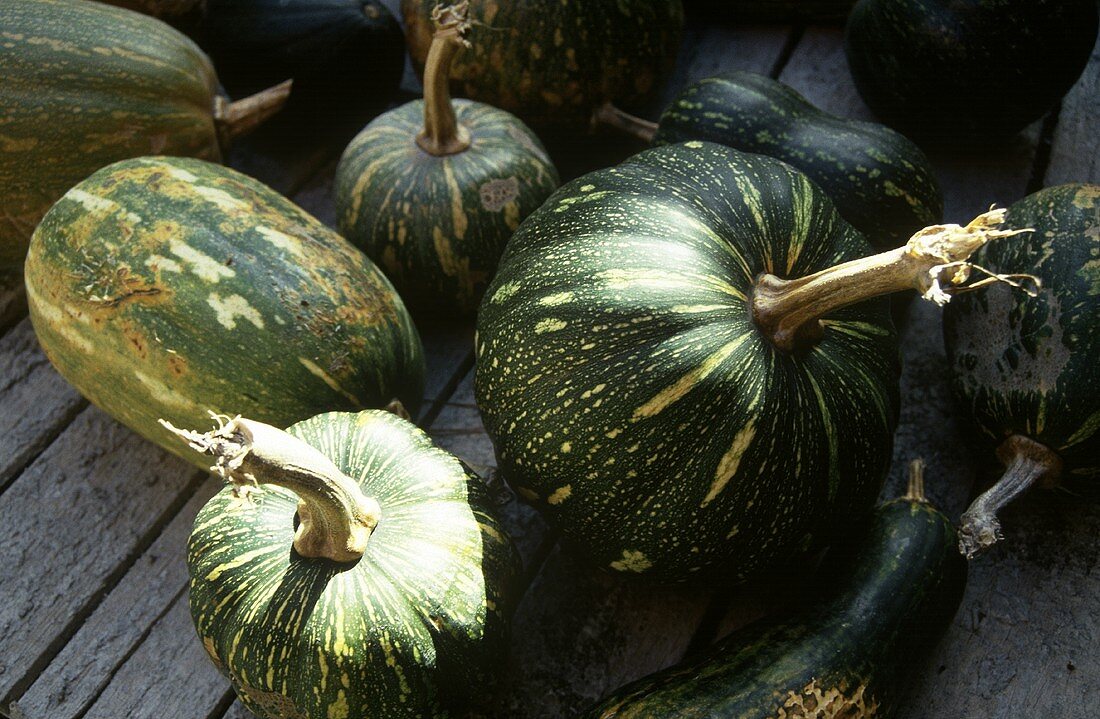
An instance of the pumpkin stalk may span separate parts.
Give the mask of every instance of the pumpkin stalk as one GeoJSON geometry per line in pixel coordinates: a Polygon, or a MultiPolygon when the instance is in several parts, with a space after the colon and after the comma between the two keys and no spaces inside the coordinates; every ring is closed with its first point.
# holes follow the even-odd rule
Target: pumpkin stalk
{"type": "Polygon", "coordinates": [[[468,130],[457,121],[449,91],[450,71],[453,59],[458,52],[470,44],[464,37],[470,26],[467,16],[468,0],[452,6],[434,8],[432,17],[437,29],[433,37],[425,64],[424,81],[424,128],[416,139],[418,146],[426,152],[435,156],[445,156],[459,153],[467,149],[471,142],[468,130]]]}
{"type": "Polygon", "coordinates": [[[595,127],[607,127],[617,130],[648,144],[653,142],[658,129],[657,123],[632,115],[618,108],[609,101],[599,106],[593,113],[592,122],[595,127]]]}
{"type": "Polygon", "coordinates": [[[298,515],[299,523],[293,542],[294,549],[304,557],[329,559],[338,562],[354,561],[362,557],[370,534],[379,522],[381,511],[376,501],[364,495],[356,482],[344,474],[322,453],[299,439],[273,426],[237,417],[223,423],[219,418],[219,428],[206,433],[177,429],[165,420],[159,420],[163,426],[186,441],[192,449],[215,458],[211,471],[240,486],[271,484],[286,488],[299,496],[298,515]]]}
{"type": "Polygon", "coordinates": [[[918,458],[911,461],[909,465],[909,473],[907,491],[903,498],[910,501],[928,503],[925,493],[924,472],[925,465],[923,459],[918,458]]]}
{"type": "Polygon", "coordinates": [[[287,80],[277,85],[231,103],[221,96],[216,97],[213,115],[219,143],[223,152],[227,152],[235,140],[252,132],[257,127],[281,110],[289,98],[293,80],[287,80]]]}
{"type": "MultiPolygon", "coordinates": [[[[968,261],[971,255],[991,240],[1032,231],[1028,229],[1014,230],[997,230],[1004,220],[1005,209],[991,209],[964,226],[953,224],[935,225],[917,231],[904,246],[882,253],[850,261],[801,278],[786,280],[767,273],[759,276],[752,298],[752,315],[760,328],[779,349],[790,352],[819,339],[822,331],[821,318],[841,308],[885,294],[916,288],[925,299],[944,305],[950,300],[950,293],[968,289],[963,285],[976,267],[968,261]]],[[[1014,285],[1014,275],[993,275],[968,287],[973,288],[991,281],[1004,281],[1014,285]]],[[[1036,284],[1038,279],[1028,276],[1036,284]]]]}
{"type": "Polygon", "coordinates": [[[1012,435],[997,448],[997,456],[1007,468],[1000,480],[992,487],[976,499],[960,518],[959,539],[959,550],[969,559],[985,551],[1002,538],[1001,527],[996,515],[1017,497],[1036,484],[1053,484],[1061,474],[1062,462],[1059,456],[1045,445],[1020,435],[1012,435]]]}

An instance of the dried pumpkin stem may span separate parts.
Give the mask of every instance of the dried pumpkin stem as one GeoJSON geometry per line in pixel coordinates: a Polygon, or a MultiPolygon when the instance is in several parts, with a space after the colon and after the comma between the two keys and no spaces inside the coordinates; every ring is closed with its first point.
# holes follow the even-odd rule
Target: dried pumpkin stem
{"type": "Polygon", "coordinates": [[[215,126],[221,150],[227,153],[234,140],[252,132],[257,127],[281,110],[289,98],[292,86],[292,79],[231,103],[221,96],[216,97],[213,114],[215,126]]]}
{"type": "Polygon", "coordinates": [[[965,226],[951,224],[930,226],[915,233],[905,246],[879,254],[847,262],[801,278],[786,280],[767,273],[758,278],[751,302],[752,314],[757,324],[776,346],[786,351],[792,351],[819,338],[822,331],[820,319],[840,308],[878,296],[908,289],[917,289],[924,298],[942,305],[950,300],[950,293],[966,289],[961,285],[969,278],[972,265],[967,261],[972,254],[991,240],[1032,231],[996,229],[1003,223],[1005,210],[997,209],[984,213],[965,226]]]}
{"type": "Polygon", "coordinates": [[[630,114],[616,107],[610,102],[606,102],[593,111],[592,122],[594,126],[600,126],[609,127],[631,136],[646,143],[652,143],[656,135],[658,128],[658,124],[630,114]]]}
{"type": "Polygon", "coordinates": [[[923,459],[918,458],[911,461],[909,465],[909,473],[907,491],[903,498],[907,500],[918,502],[927,503],[925,492],[924,473],[925,465],[923,459]]]}
{"type": "Polygon", "coordinates": [[[457,154],[467,149],[471,143],[470,135],[467,129],[458,123],[451,100],[449,87],[451,64],[456,54],[468,44],[465,35],[471,25],[467,17],[468,1],[444,8],[436,7],[431,16],[437,27],[425,63],[424,86],[424,128],[416,139],[418,146],[427,153],[437,156],[457,154]]]}
{"type": "Polygon", "coordinates": [[[997,456],[1007,468],[999,481],[975,500],[960,518],[959,550],[969,559],[985,551],[1002,538],[1000,523],[996,516],[1002,509],[1024,492],[1036,484],[1053,484],[1061,474],[1062,462],[1059,456],[1045,445],[1020,435],[1012,435],[998,447],[997,456]]]}
{"type": "Polygon", "coordinates": [[[380,520],[381,510],[376,501],[364,495],[356,482],[344,474],[321,452],[297,438],[273,426],[237,417],[206,433],[177,429],[163,419],[161,424],[188,443],[194,450],[215,457],[211,471],[238,485],[272,484],[286,488],[299,496],[298,514],[300,520],[293,542],[295,550],[302,556],[344,562],[357,560],[363,555],[369,536],[380,520]]]}

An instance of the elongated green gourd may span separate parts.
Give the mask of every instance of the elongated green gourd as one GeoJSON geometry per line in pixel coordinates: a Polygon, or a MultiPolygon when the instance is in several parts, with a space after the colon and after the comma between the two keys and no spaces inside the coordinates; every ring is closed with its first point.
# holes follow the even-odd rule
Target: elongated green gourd
{"type": "MultiPolygon", "coordinates": [[[[210,411],[233,414],[239,411],[281,427],[327,410],[383,407],[396,397],[413,412],[420,402],[425,365],[419,336],[399,297],[379,270],[337,234],[265,185],[225,167],[188,158],[135,158],[106,167],[64,194],[36,229],[24,270],[31,320],[44,351],[58,371],[87,398],[127,426],[178,454],[186,448],[155,423],[161,417],[181,426],[200,426],[210,411]]],[[[205,469],[208,461],[191,452],[186,457],[205,469]]]]}
{"type": "Polygon", "coordinates": [[[335,182],[336,206],[342,233],[380,264],[414,312],[432,315],[473,315],[511,235],[525,217],[538,207],[558,185],[558,174],[535,134],[515,116],[488,105],[467,101],[452,102],[448,88],[448,70],[455,57],[469,51],[465,37],[471,28],[463,4],[438,12],[439,28],[425,74],[425,100],[410,102],[375,119],[354,138],[339,161],[335,182]]]}
{"type": "Polygon", "coordinates": [[[518,553],[492,512],[492,501],[482,481],[452,455],[435,447],[421,430],[385,411],[325,414],[293,425],[286,431],[239,417],[206,434],[176,430],[194,449],[215,457],[215,469],[232,482],[200,510],[188,546],[191,611],[199,637],[214,664],[229,678],[244,705],[262,719],[328,719],[332,717],[413,718],[450,716],[448,710],[482,695],[507,655],[509,619],[518,597],[515,581],[519,571],[518,553]]]}
{"type": "Polygon", "coordinates": [[[944,335],[959,404],[1006,467],[1005,476],[964,514],[960,532],[963,552],[973,555],[991,546],[1001,536],[996,512],[1034,484],[1048,486],[1075,478],[1091,482],[1100,477],[1100,363],[1096,361],[1100,307],[1100,186],[1076,183],[1040,190],[1009,207],[1005,225],[1025,232],[1016,243],[990,246],[975,261],[995,272],[1034,275],[1042,284],[1033,298],[1002,284],[981,294],[961,296],[945,315],[944,335]]]}
{"type": "Polygon", "coordinates": [[[903,247],[869,258],[867,242],[840,218],[830,200],[807,177],[780,161],[708,143],[690,142],[647,150],[615,168],[591,173],[564,186],[522,225],[510,242],[478,315],[476,398],[503,477],[544,514],[590,562],[621,572],[677,582],[705,575],[733,581],[780,561],[871,510],[887,468],[897,410],[898,346],[882,294],[912,287],[939,301],[961,274],[941,270],[998,234],[999,212],[984,215],[965,227],[950,225],[922,229],[903,247]]]}
{"type": "Polygon", "coordinates": [[[949,520],[925,500],[918,484],[905,496],[882,505],[873,514],[868,531],[858,546],[839,547],[824,558],[823,577],[815,586],[835,586],[832,597],[805,608],[792,617],[764,619],[734,633],[700,657],[632,683],[581,715],[585,719],[770,719],[781,717],[813,717],[817,719],[890,718],[899,710],[899,691],[907,678],[920,671],[920,659],[947,628],[961,601],[966,578],[966,563],[955,551],[955,533],[949,520]]]}
{"type": "Polygon", "coordinates": [[[180,155],[220,161],[231,139],[245,133],[281,107],[289,92],[289,83],[231,105],[217,93],[218,81],[209,59],[188,38],[157,19],[97,2],[65,0],[20,0],[0,3],[0,27],[4,33],[0,48],[0,248],[0,268],[22,263],[32,231],[52,204],[70,188],[95,171],[117,160],[144,155],[180,155]]]}
{"type": "Polygon", "coordinates": [[[831,197],[841,215],[868,238],[873,246],[883,249],[901,244],[915,231],[942,220],[943,197],[931,163],[920,149],[902,135],[882,125],[838,117],[819,110],[790,87],[757,73],[735,71],[696,82],[686,87],[661,116],[655,127],[610,107],[601,108],[596,119],[617,125],[657,145],[694,140],[717,142],[742,151],[763,154],[783,160],[805,173],[831,197]]]}

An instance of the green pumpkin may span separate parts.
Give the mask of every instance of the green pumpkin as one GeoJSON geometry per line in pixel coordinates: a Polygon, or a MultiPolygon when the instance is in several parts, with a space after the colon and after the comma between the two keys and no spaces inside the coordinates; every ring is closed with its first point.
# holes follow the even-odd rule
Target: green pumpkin
{"type": "Polygon", "coordinates": [[[488,105],[463,100],[452,103],[447,90],[447,69],[455,53],[462,51],[462,37],[468,30],[466,19],[455,16],[442,28],[425,86],[425,100],[407,103],[376,118],[353,139],[337,166],[335,185],[336,204],[341,232],[383,268],[413,312],[472,316],[512,233],[558,186],[558,174],[537,137],[518,118],[488,105]]]}
{"type": "Polygon", "coordinates": [[[966,563],[955,550],[955,532],[949,520],[911,487],[910,494],[877,508],[861,541],[839,546],[827,555],[814,586],[832,587],[825,599],[820,597],[791,617],[764,619],[739,630],[698,657],[625,686],[581,716],[586,719],[773,719],[777,717],[815,717],[822,719],[895,716],[902,704],[900,690],[917,671],[914,663],[927,653],[947,628],[961,601],[966,579],[966,563]]]}
{"type": "MultiPolygon", "coordinates": [[[[978,263],[1000,273],[1026,273],[1038,277],[1042,284],[1035,298],[1002,283],[981,294],[961,296],[945,313],[944,334],[958,403],[977,428],[981,437],[1009,468],[1003,480],[967,514],[991,514],[1030,484],[1055,482],[1064,476],[1092,480],[1100,478],[1100,363],[1096,362],[1100,305],[1100,185],[1070,184],[1040,190],[1009,207],[1005,225],[1025,232],[1015,242],[990,244],[975,258],[978,263]]],[[[964,523],[969,551],[977,551],[996,539],[996,520],[978,516],[964,523]]]]}
{"type": "Polygon", "coordinates": [[[220,162],[229,141],[277,110],[286,99],[289,85],[231,106],[217,94],[218,80],[210,61],[193,42],[164,23],[147,16],[95,2],[64,0],[20,0],[0,4],[0,25],[6,35],[0,49],[0,194],[4,201],[0,219],[0,267],[17,265],[23,260],[32,231],[52,204],[74,185],[98,169],[118,160],[149,154],[186,155],[220,162]]]}
{"type": "Polygon", "coordinates": [[[517,599],[518,553],[493,515],[490,495],[480,480],[454,456],[438,448],[415,426],[384,411],[324,414],[293,425],[286,432],[239,418],[206,436],[183,432],[192,444],[222,457],[216,466],[237,484],[224,488],[199,512],[188,545],[191,611],[199,637],[212,660],[230,680],[244,705],[262,719],[444,717],[448,709],[483,694],[507,655],[509,619],[517,599]],[[326,551],[311,552],[310,531],[331,539],[350,524],[367,535],[353,542],[332,541],[339,548],[356,544],[351,558],[332,559],[326,551]],[[356,507],[351,516],[369,516],[361,526],[350,520],[347,507],[356,507]],[[313,467],[329,469],[312,475],[313,467]]]}
{"type": "Polygon", "coordinates": [[[879,124],[837,117],[817,109],[791,88],[765,76],[747,72],[732,72],[688,85],[661,116],[655,136],[656,144],[701,140],[721,143],[742,151],[768,155],[784,161],[804,172],[830,196],[842,216],[879,248],[893,247],[907,240],[915,231],[942,220],[943,197],[930,162],[920,149],[903,136],[879,124]]]}
{"type": "MultiPolygon", "coordinates": [[[[472,0],[469,7],[471,49],[456,61],[450,74],[457,94],[507,110],[537,128],[587,129],[591,110],[608,100],[631,111],[641,109],[658,94],[671,70],[682,33],[683,11],[680,0],[472,0]]],[[[414,65],[424,67],[434,29],[430,19],[437,0],[402,0],[407,39],[414,65]]]]}
{"type": "Polygon", "coordinates": [[[1089,59],[1097,35],[1098,11],[1094,0],[861,0],[852,10],[847,22],[845,46],[849,66],[861,97],[881,120],[909,135],[947,144],[1003,140],[1045,115],[1077,80],[1089,59]]]}
{"type": "MultiPolygon", "coordinates": [[[[273,190],[233,170],[190,158],[140,158],[118,162],[92,175],[61,198],[36,229],[24,270],[31,320],[45,353],[61,374],[90,400],[124,424],[177,454],[185,449],[155,422],[162,417],[184,427],[205,424],[208,411],[245,414],[281,427],[328,410],[380,407],[397,398],[414,412],[420,401],[425,369],[419,336],[403,304],[381,272],[342,238],[273,190]]],[[[186,456],[204,469],[209,464],[193,452],[186,456]]]]}

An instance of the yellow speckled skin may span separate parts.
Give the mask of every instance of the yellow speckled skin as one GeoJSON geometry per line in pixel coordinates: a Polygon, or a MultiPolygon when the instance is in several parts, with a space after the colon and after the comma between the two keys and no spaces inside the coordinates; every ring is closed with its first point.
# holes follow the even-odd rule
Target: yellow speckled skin
{"type": "Polygon", "coordinates": [[[156,19],[96,2],[68,0],[14,0],[0,3],[0,207],[0,267],[17,265],[24,257],[31,233],[45,212],[65,191],[102,167],[124,158],[157,154],[191,156],[218,162],[221,155],[213,114],[218,80],[208,59],[191,40],[156,19]]]}

